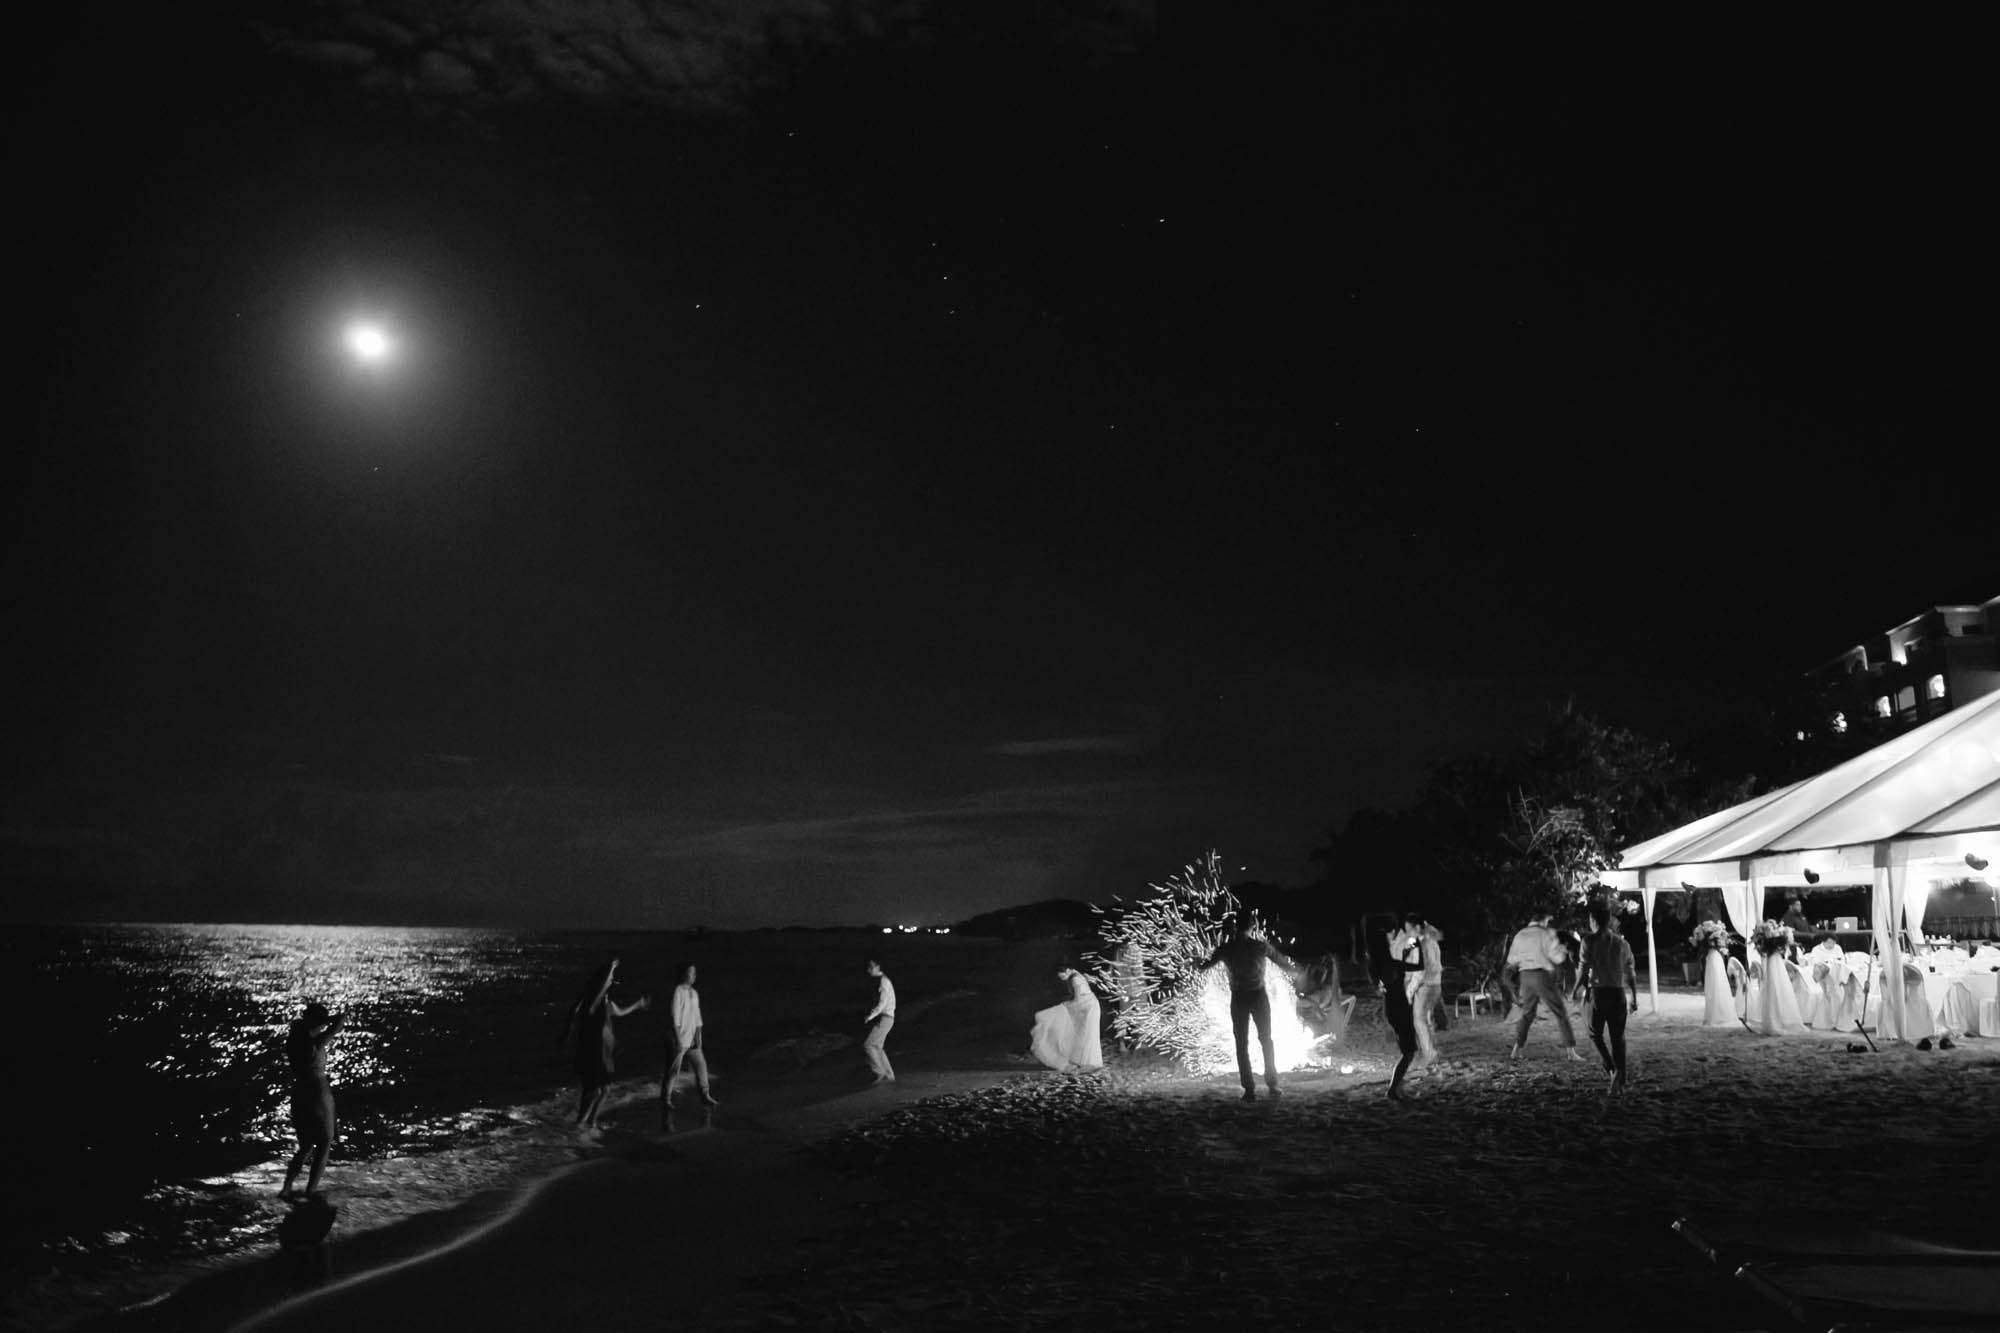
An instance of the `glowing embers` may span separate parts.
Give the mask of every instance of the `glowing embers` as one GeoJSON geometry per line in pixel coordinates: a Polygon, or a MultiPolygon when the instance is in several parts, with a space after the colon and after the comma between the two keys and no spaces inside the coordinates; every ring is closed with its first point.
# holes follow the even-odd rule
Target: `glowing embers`
{"type": "MultiPolygon", "coordinates": [[[[1230,984],[1224,969],[1217,967],[1203,974],[1198,1004],[1203,1024],[1198,1043],[1184,1060],[1195,1073],[1211,1074],[1235,1069],[1236,1057],[1230,1006],[1230,984]]],[[[1278,1068],[1288,1070],[1325,1062],[1314,1058],[1315,1037],[1298,1018],[1296,992],[1283,971],[1269,960],[1265,962],[1265,991],[1270,1001],[1273,1046],[1278,1068]]],[[[1263,1074],[1263,1058],[1257,1043],[1257,1029],[1253,1018],[1247,1031],[1254,1074],[1263,1074]]]]}

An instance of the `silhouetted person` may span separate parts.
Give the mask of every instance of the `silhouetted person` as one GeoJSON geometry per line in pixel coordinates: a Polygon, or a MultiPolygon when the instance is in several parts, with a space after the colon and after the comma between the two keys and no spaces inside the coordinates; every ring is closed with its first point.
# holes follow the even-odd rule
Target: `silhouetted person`
{"type": "MultiPolygon", "coordinates": [[[[1436,1060],[1433,1015],[1441,1003],[1442,981],[1441,932],[1428,923],[1420,911],[1410,910],[1402,914],[1402,928],[1420,965],[1419,970],[1403,980],[1410,997],[1419,1050],[1427,1066],[1436,1060]]],[[[1398,956],[1409,958],[1412,953],[1406,952],[1398,956]]]]}
{"type": "Polygon", "coordinates": [[[1226,966],[1231,988],[1230,1006],[1240,1080],[1245,1101],[1256,1100],[1256,1087],[1248,1044],[1249,1024],[1255,1020],[1264,1062],[1266,1084],[1271,1096],[1281,1096],[1275,1063],[1270,1000],[1265,985],[1265,964],[1268,959],[1290,972],[1291,962],[1262,936],[1252,932],[1249,922],[1240,914],[1232,919],[1231,933],[1200,966],[1203,971],[1219,962],[1226,966]]]}
{"type": "Polygon", "coordinates": [[[1622,1093],[1626,1085],[1626,1048],[1624,1036],[1628,993],[1630,1013],[1638,1012],[1638,992],[1635,963],[1630,946],[1613,924],[1610,904],[1601,901],[1591,904],[1589,911],[1589,934],[1584,942],[1583,981],[1591,990],[1591,1038],[1602,1059],[1606,1072],[1612,1075],[1611,1093],[1622,1093]],[[1611,1042],[1607,1050],[1604,1034],[1608,1027],[1611,1042]]]}
{"type": "Polygon", "coordinates": [[[895,989],[878,961],[870,959],[867,964],[868,975],[879,979],[877,1002],[863,1019],[870,1026],[862,1044],[864,1054],[874,1075],[873,1084],[893,1082],[896,1076],[885,1050],[886,1037],[894,1025],[896,1006],[895,989]]]}
{"type": "Polygon", "coordinates": [[[703,1021],[699,997],[695,984],[698,968],[691,964],[683,967],[680,981],[672,994],[670,1010],[672,1054],[662,1079],[661,1089],[663,1114],[675,1106],[674,1083],[685,1061],[693,1070],[701,1103],[710,1107],[718,1105],[710,1090],[708,1069],[702,1047],[703,1021]]]}
{"type": "Polygon", "coordinates": [[[333,1018],[325,1006],[315,1001],[307,1005],[301,1017],[290,1025],[286,1045],[291,1074],[291,1120],[299,1145],[289,1163],[280,1196],[290,1198],[295,1180],[309,1157],[311,1163],[305,1197],[315,1197],[335,1133],[335,1105],[325,1066],[327,1043],[344,1027],[345,1017],[333,1018]]]}
{"type": "Polygon", "coordinates": [[[1508,963],[1519,968],[1518,990],[1520,1009],[1510,1058],[1519,1059],[1539,1003],[1547,1004],[1558,1025],[1567,1059],[1581,1060],[1560,982],[1561,972],[1570,955],[1550,925],[1551,914],[1542,911],[1512,937],[1507,956],[1508,963]]]}
{"type": "Polygon", "coordinates": [[[614,958],[597,970],[589,986],[581,993],[569,1011],[565,1037],[573,1040],[573,1065],[581,1087],[575,1124],[595,1129],[603,1096],[613,1075],[616,1043],[613,1020],[651,1006],[646,996],[628,1005],[619,1005],[610,994],[620,959],[614,958]]]}
{"type": "Polygon", "coordinates": [[[1398,1040],[1399,1057],[1386,1095],[1392,1100],[1403,1101],[1402,1084],[1419,1048],[1412,992],[1406,982],[1410,974],[1420,975],[1424,966],[1419,951],[1410,947],[1411,937],[1400,930],[1391,934],[1387,953],[1384,959],[1385,974],[1382,979],[1385,1016],[1398,1040]]]}

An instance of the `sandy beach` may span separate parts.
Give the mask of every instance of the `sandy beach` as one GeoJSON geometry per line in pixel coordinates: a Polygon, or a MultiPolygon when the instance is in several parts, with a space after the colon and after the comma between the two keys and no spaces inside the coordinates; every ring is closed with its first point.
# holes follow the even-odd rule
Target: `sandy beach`
{"type": "Polygon", "coordinates": [[[278,1259],[199,1282],[166,1300],[86,1327],[323,1329],[464,1322],[483,1327],[938,1328],[1155,1327],[1250,1319],[1258,1326],[1538,1328],[1582,1309],[1714,1329],[1770,1327],[1769,1318],[1669,1231],[1675,1217],[1741,1221],[1789,1204],[1818,1224],[1895,1230],[1968,1245],[1989,1237],[1994,1201],[1987,1171],[2000,1118],[2000,1043],[1967,1039],[1954,1051],[1850,1052],[1845,1035],[1772,1038],[1699,1026],[1699,996],[1677,987],[1632,1026],[1632,1089],[1612,1099],[1595,1060],[1563,1061],[1545,1017],[1519,1063],[1507,1061],[1508,1029],[1492,1014],[1459,1021],[1440,1036],[1441,1062],[1412,1078],[1410,1105],[1384,1099],[1390,1043],[1375,1003],[1365,998],[1335,1068],[1289,1075],[1282,1099],[1241,1103],[1233,1077],[1191,1078],[1153,1056],[1118,1055],[1099,1076],[1059,1075],[1022,1061],[1028,1014],[971,992],[943,998],[898,1025],[896,1084],[868,1089],[852,1047],[797,1051],[798,1067],[743,1071],[712,1118],[684,1110],[666,1134],[638,1083],[582,1160],[520,1193],[392,1234],[335,1235],[331,1282],[290,1300],[278,1259]]]}

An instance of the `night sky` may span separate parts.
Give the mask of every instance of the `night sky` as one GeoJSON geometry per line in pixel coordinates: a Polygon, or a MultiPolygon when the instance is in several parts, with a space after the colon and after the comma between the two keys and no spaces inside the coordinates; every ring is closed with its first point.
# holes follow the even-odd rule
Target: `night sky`
{"type": "Polygon", "coordinates": [[[1828,12],[1760,29],[1742,18],[1405,14],[1404,7],[1307,7],[1276,25],[1224,4],[406,4],[206,7],[206,18],[75,19],[26,56],[24,318],[34,416],[7,460],[8,915],[725,926],[942,919],[1047,897],[1129,894],[1216,846],[1244,878],[1300,884],[1327,829],[1360,805],[1407,801],[1430,761],[1517,742],[1564,698],[1673,741],[1728,725],[1748,693],[1936,603],[1993,595],[1990,166],[1970,32],[1828,12]],[[218,886],[188,851],[220,810],[289,800],[270,874],[218,886]],[[487,828],[492,856],[427,857],[421,830],[487,828]],[[363,316],[397,340],[384,364],[358,364],[340,339],[363,316]]]}

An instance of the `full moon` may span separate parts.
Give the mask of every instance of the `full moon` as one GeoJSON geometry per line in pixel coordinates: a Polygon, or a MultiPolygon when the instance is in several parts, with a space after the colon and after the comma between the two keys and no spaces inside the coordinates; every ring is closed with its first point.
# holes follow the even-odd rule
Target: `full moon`
{"type": "Polygon", "coordinates": [[[392,342],[386,333],[376,324],[358,323],[348,327],[346,334],[346,344],[352,354],[360,361],[369,364],[383,362],[393,350],[392,342]]]}

